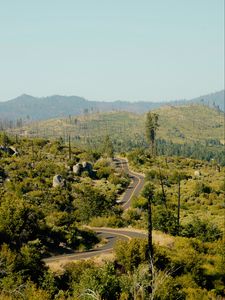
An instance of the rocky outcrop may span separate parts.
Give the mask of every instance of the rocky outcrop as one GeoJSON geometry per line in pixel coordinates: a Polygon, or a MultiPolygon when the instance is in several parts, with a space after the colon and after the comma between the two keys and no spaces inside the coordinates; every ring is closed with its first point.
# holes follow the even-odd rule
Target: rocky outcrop
{"type": "Polygon", "coordinates": [[[83,168],[82,164],[78,163],[77,164],[73,166],[73,173],[76,173],[74,174],[80,176],[83,170],[83,168]]]}

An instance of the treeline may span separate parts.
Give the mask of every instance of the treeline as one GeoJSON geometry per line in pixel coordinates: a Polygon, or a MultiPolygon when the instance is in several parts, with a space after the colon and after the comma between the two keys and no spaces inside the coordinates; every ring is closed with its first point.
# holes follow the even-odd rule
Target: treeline
{"type": "Polygon", "coordinates": [[[158,155],[173,156],[178,156],[191,158],[209,161],[213,160],[219,164],[223,166],[225,166],[225,150],[223,145],[221,145],[219,141],[215,140],[210,140],[205,142],[205,144],[200,143],[196,142],[192,144],[178,144],[164,140],[160,139],[158,139],[156,143],[157,143],[157,151],[158,155]]]}

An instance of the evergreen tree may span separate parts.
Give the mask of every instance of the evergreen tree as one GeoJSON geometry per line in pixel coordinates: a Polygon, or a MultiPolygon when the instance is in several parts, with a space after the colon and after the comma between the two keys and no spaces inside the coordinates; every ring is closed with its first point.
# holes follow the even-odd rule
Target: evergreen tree
{"type": "Polygon", "coordinates": [[[158,121],[158,114],[154,113],[151,113],[150,110],[147,114],[145,126],[146,130],[146,136],[147,140],[150,144],[152,155],[156,155],[156,146],[155,142],[156,136],[156,131],[159,126],[158,121]]]}
{"type": "Polygon", "coordinates": [[[113,158],[114,154],[114,148],[111,140],[110,139],[109,135],[108,134],[105,138],[103,145],[103,151],[108,157],[113,158]]]}

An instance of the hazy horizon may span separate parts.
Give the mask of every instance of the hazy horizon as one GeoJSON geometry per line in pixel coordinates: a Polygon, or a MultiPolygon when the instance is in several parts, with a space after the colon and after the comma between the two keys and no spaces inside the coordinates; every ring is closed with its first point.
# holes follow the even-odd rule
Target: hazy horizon
{"type": "Polygon", "coordinates": [[[0,36],[1,40],[0,61],[1,66],[0,79],[1,84],[0,101],[5,101],[15,98],[24,93],[38,97],[57,94],[62,95],[76,95],[90,100],[107,101],[123,100],[133,102],[138,100],[152,102],[167,101],[179,99],[189,99],[224,89],[224,2],[220,0],[216,1],[204,0],[192,0],[183,2],[178,0],[162,1],[120,1],[106,2],[102,0],[96,1],[74,1],[70,0],[66,2],[54,1],[54,5],[49,1],[32,2],[27,0],[12,3],[6,2],[0,4],[0,36]]]}
{"type": "Polygon", "coordinates": [[[22,94],[10,99],[4,100],[0,100],[0,102],[5,102],[27,95],[25,96],[30,96],[36,98],[41,98],[39,99],[52,97],[56,96],[69,97],[78,97],[83,98],[88,101],[107,102],[113,102],[120,101],[133,103],[138,102],[151,102],[155,103],[164,102],[169,102],[178,100],[191,100],[195,98],[202,97],[219,92],[225,91],[223,88],[222,90],[214,91],[206,94],[198,95],[188,99],[183,97],[183,98],[165,99],[167,100],[162,99],[157,101],[151,100],[144,100],[140,99],[136,100],[118,99],[110,100],[94,99],[90,99],[84,96],[76,95],[66,95],[55,94],[43,96],[38,96],[25,93],[22,94]]]}

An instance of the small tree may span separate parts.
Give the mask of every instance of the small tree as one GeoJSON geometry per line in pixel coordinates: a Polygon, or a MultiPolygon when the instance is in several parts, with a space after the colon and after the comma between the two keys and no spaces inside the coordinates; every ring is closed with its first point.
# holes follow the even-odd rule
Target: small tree
{"type": "Polygon", "coordinates": [[[105,138],[103,145],[103,151],[108,157],[113,158],[114,154],[114,150],[112,142],[110,139],[109,135],[108,134],[105,138]]]}

